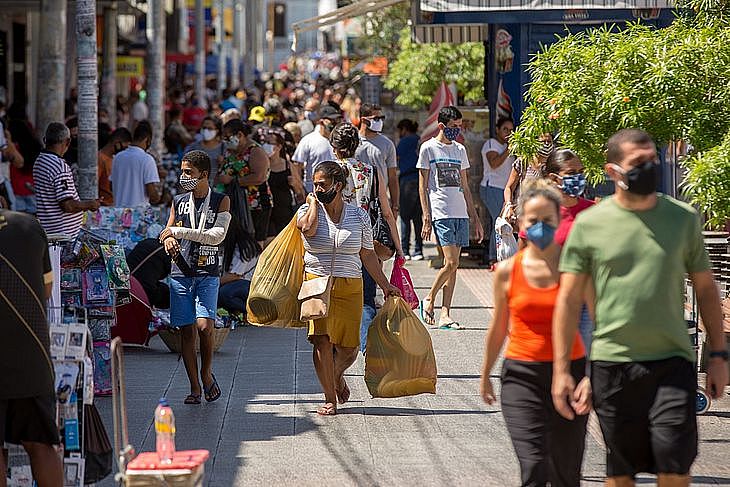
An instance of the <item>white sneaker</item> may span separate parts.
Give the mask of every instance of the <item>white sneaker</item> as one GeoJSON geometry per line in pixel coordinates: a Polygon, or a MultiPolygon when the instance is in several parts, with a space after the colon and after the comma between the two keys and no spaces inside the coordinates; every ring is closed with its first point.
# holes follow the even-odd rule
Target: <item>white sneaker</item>
{"type": "Polygon", "coordinates": [[[414,261],[420,261],[424,260],[424,256],[423,255],[419,253],[420,254],[415,254],[410,258],[414,261]]]}
{"type": "Polygon", "coordinates": [[[405,257],[406,262],[407,261],[411,260],[411,256],[409,254],[405,254],[404,259],[405,257]]]}

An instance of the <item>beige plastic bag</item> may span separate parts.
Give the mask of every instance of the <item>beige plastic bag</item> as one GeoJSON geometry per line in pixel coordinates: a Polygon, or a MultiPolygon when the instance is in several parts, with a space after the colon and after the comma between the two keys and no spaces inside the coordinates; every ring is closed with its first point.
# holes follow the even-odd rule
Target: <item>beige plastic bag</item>
{"type": "Polygon", "coordinates": [[[304,249],[302,237],[300,231],[297,227],[297,220],[296,215],[292,220],[267,247],[260,256],[252,279],[247,306],[247,319],[249,323],[261,326],[284,327],[304,327],[308,324],[300,321],[298,295],[303,282],[304,262],[304,249]]]}
{"type": "Polygon", "coordinates": [[[369,391],[373,397],[400,397],[425,393],[435,394],[437,377],[436,362],[430,335],[428,331],[406,302],[399,297],[389,297],[378,313],[368,331],[366,354],[365,381],[369,391]]]}

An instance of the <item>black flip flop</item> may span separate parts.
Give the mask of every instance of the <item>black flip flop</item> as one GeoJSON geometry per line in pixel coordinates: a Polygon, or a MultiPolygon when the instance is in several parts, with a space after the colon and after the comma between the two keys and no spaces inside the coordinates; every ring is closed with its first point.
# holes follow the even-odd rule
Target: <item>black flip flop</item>
{"type": "Polygon", "coordinates": [[[201,395],[199,394],[190,394],[184,399],[184,404],[189,405],[197,405],[201,404],[201,395]]]}
{"type": "Polygon", "coordinates": [[[213,379],[213,383],[208,387],[203,387],[204,391],[204,395],[207,402],[213,402],[220,398],[222,394],[222,392],[217,382],[216,378],[214,374],[212,374],[213,379]]]}

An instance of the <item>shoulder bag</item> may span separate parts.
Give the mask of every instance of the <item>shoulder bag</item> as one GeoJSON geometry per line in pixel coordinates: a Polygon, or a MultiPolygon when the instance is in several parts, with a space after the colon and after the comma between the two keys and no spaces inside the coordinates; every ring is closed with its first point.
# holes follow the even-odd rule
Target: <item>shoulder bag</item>
{"type": "Polygon", "coordinates": [[[300,304],[300,321],[307,321],[327,318],[330,305],[330,299],[334,278],[332,274],[334,267],[337,248],[338,229],[335,232],[331,262],[330,275],[303,281],[298,297],[300,304]]]}
{"type": "Polygon", "coordinates": [[[371,199],[369,207],[369,215],[371,220],[374,245],[376,253],[381,261],[388,261],[395,253],[396,247],[391,234],[390,228],[383,215],[379,199],[379,170],[373,165],[373,172],[374,182],[371,192],[371,199]]]}

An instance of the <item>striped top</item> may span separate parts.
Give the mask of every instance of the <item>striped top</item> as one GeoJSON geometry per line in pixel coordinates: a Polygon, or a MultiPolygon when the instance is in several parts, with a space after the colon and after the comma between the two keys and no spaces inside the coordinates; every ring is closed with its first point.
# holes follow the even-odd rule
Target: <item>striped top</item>
{"type": "MultiPolygon", "coordinates": [[[[320,276],[326,276],[331,274],[335,277],[348,278],[362,278],[362,272],[360,254],[361,249],[373,249],[373,240],[370,219],[366,212],[362,209],[353,205],[345,203],[341,220],[338,225],[332,221],[322,205],[319,204],[317,233],[311,237],[303,236],[305,252],[305,272],[320,276]],[[334,265],[332,270],[332,254],[336,236],[337,246],[334,265]]],[[[298,218],[303,217],[309,207],[306,203],[299,209],[298,218]]]]}
{"type": "Polygon", "coordinates": [[[80,200],[74,181],[72,171],[70,167],[63,158],[54,153],[43,150],[37,158],[33,168],[33,175],[37,205],[37,216],[42,226],[47,234],[64,234],[75,238],[81,229],[83,213],[66,213],[61,208],[60,203],[69,199],[80,200]]]}

